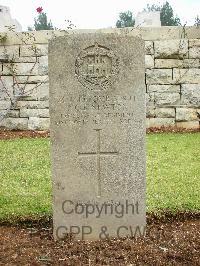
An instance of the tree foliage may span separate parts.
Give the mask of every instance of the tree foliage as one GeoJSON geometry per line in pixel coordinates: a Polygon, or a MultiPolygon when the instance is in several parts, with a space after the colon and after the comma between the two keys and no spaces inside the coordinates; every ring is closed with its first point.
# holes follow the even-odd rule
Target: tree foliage
{"type": "Polygon", "coordinates": [[[197,16],[195,19],[195,23],[194,26],[200,26],[200,19],[198,15],[197,16]]]}
{"type": "Polygon", "coordinates": [[[34,27],[36,31],[43,30],[53,30],[54,28],[50,19],[49,23],[47,17],[46,13],[42,12],[43,13],[39,13],[37,18],[34,19],[35,23],[34,22],[34,27]]]}
{"type": "Polygon", "coordinates": [[[125,11],[127,12],[122,12],[119,14],[119,18],[116,23],[116,26],[117,28],[132,27],[135,25],[135,18],[134,20],[133,15],[131,11],[125,11]]]}
{"type": "Polygon", "coordinates": [[[160,11],[160,15],[161,23],[162,26],[177,26],[181,25],[180,18],[176,15],[174,15],[174,13],[173,9],[167,0],[163,5],[154,5],[156,4],[151,5],[147,4],[147,7],[143,10],[148,11],[160,11]]]}

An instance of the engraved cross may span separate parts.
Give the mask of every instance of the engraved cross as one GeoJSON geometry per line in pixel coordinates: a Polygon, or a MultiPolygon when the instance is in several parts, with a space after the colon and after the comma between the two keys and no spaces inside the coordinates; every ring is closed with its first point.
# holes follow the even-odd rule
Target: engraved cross
{"type": "Polygon", "coordinates": [[[101,156],[115,156],[119,154],[119,153],[115,151],[111,152],[105,152],[101,151],[101,129],[93,129],[96,131],[97,137],[97,151],[95,152],[78,152],[78,155],[81,156],[96,156],[97,172],[97,180],[98,184],[97,189],[97,196],[100,197],[101,195],[101,156]]]}

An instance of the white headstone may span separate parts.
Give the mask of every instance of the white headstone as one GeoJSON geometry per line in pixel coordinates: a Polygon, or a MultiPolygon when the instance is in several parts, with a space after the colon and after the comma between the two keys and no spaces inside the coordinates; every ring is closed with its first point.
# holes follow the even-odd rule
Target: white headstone
{"type": "Polygon", "coordinates": [[[67,234],[73,234],[80,239],[95,239],[109,237],[115,237],[134,236],[139,230],[143,231],[145,224],[145,133],[145,96],[144,41],[138,38],[108,34],[81,34],[73,36],[60,37],[50,42],[49,47],[50,106],[51,122],[53,183],[54,207],[54,235],[56,239],[63,238],[67,234]]]}
{"type": "Polygon", "coordinates": [[[13,27],[11,28],[15,31],[22,31],[22,27],[19,22],[15,19],[14,20],[11,16],[9,7],[5,6],[0,6],[0,32],[5,32],[9,31],[9,27],[13,27]]]}
{"type": "Polygon", "coordinates": [[[160,14],[160,12],[158,11],[146,12],[148,11],[142,11],[144,12],[139,12],[136,18],[135,23],[135,27],[161,27],[160,14]]]}

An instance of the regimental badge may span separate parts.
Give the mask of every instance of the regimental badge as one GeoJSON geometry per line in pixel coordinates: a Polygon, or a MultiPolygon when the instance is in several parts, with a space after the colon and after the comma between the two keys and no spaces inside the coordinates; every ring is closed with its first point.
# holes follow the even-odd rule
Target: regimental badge
{"type": "Polygon", "coordinates": [[[112,50],[97,43],[96,44],[86,48],[78,55],[75,64],[75,72],[78,79],[81,84],[87,88],[93,90],[107,90],[112,84],[119,72],[119,59],[112,50]]]}

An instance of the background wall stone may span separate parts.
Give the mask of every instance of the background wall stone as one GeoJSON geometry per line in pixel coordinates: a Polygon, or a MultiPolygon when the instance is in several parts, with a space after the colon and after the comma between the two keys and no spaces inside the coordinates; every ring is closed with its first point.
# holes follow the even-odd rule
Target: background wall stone
{"type": "MultiPolygon", "coordinates": [[[[48,75],[48,40],[57,36],[62,36],[66,34],[77,34],[80,32],[103,32],[144,37],[146,54],[145,58],[146,70],[146,95],[147,117],[147,127],[155,127],[168,126],[190,128],[199,128],[200,122],[200,27],[160,27],[158,28],[136,28],[114,29],[88,30],[52,31],[47,31],[16,33],[11,32],[6,34],[6,41],[0,44],[0,120],[2,115],[7,115],[0,123],[0,126],[8,129],[35,130],[44,130],[49,129],[49,98],[48,75]]],[[[0,33],[1,36],[6,33],[0,33]]]]}

